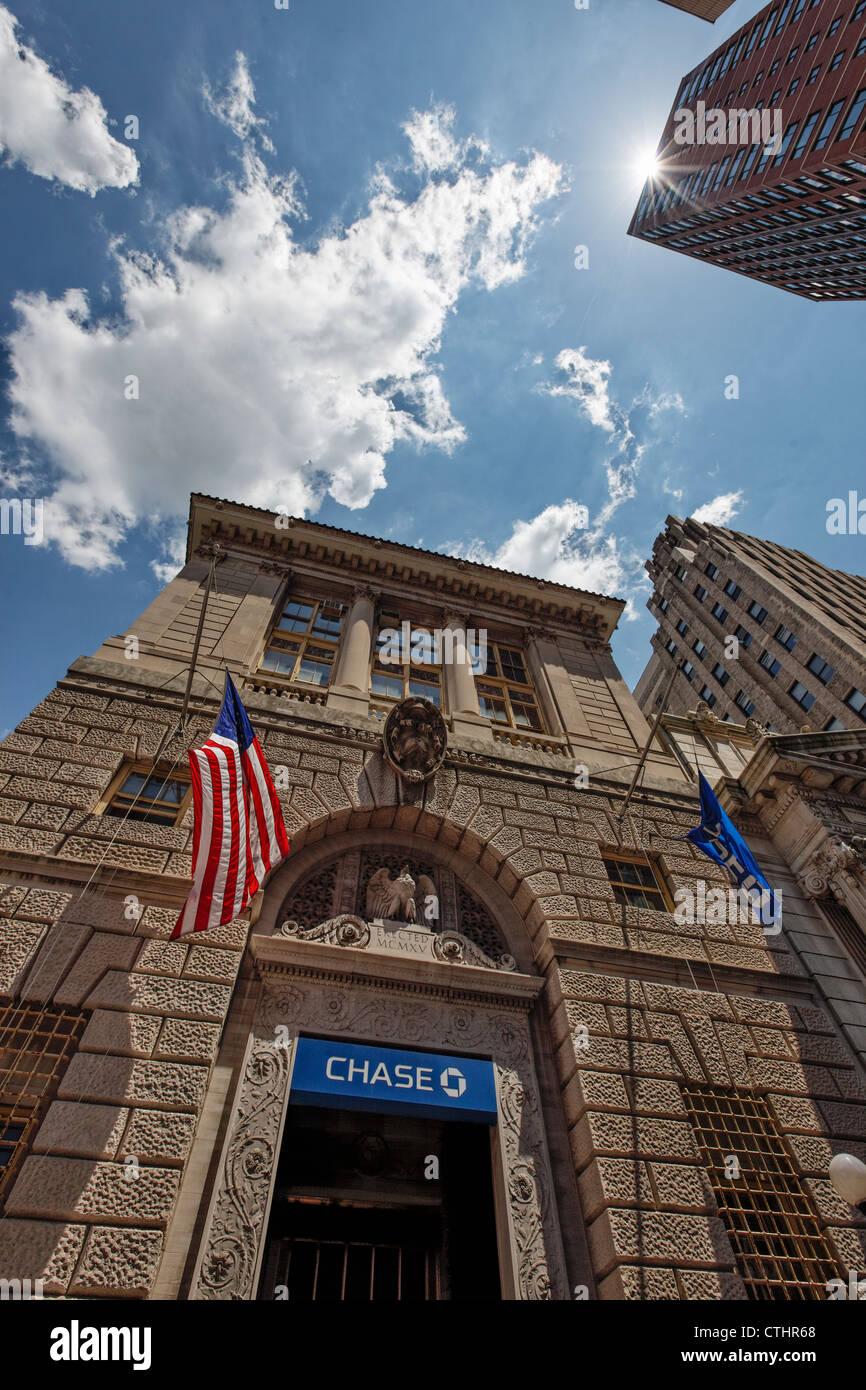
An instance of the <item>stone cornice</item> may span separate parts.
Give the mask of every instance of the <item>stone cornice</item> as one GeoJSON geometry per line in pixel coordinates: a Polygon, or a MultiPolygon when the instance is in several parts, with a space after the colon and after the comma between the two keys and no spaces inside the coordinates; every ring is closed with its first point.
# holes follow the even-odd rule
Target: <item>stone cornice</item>
{"type": "Polygon", "coordinates": [[[382,952],[304,941],[289,937],[252,935],[249,940],[250,951],[262,976],[308,977],[333,984],[361,986],[366,985],[417,995],[425,995],[451,1001],[484,1003],[489,1006],[530,1009],[545,987],[544,978],[480,967],[440,963],[435,961],[401,957],[382,952]]]}
{"type": "Polygon", "coordinates": [[[396,590],[405,585],[408,597],[423,598],[443,604],[476,607],[481,604],[502,612],[502,620],[537,624],[539,620],[606,641],[615,628],[624,607],[624,601],[519,574],[514,574],[486,565],[373,538],[302,519],[286,517],[278,529],[272,512],[195,494],[191,497],[187,557],[197,553],[203,544],[215,541],[234,557],[290,562],[300,575],[305,564],[356,585],[360,583],[382,585],[396,590]]]}

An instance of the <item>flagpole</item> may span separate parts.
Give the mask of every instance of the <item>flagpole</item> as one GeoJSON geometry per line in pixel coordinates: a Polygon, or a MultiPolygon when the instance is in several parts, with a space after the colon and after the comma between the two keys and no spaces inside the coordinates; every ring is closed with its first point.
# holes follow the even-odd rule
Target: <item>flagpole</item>
{"type": "Polygon", "coordinates": [[[637,765],[621,811],[617,818],[617,823],[621,827],[659,727],[661,719],[666,711],[667,703],[669,699],[675,678],[681,667],[678,663],[674,668],[667,686],[657,715],[653,716],[653,721],[650,726],[650,732],[637,765]]]}
{"type": "Polygon", "coordinates": [[[180,718],[181,734],[185,731],[187,713],[203,629],[208,601],[213,585],[215,569],[221,550],[220,546],[214,542],[211,553],[211,560],[205,592],[203,598],[196,632],[180,718]]]}

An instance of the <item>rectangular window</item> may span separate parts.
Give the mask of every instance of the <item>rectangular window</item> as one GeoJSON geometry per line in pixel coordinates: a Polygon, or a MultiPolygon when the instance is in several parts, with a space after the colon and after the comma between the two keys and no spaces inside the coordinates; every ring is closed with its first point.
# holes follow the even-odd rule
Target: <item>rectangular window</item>
{"type": "Polygon", "coordinates": [[[814,48],[818,41],[820,36],[818,32],[816,32],[809,39],[805,47],[805,51],[808,52],[814,48]]]}
{"type": "Polygon", "coordinates": [[[799,158],[807,146],[816,126],[817,122],[820,117],[821,112],[818,110],[810,115],[805,123],[792,152],[792,159],[799,158]]]}
{"type": "Polygon", "coordinates": [[[826,1239],[811,1193],[798,1175],[767,1099],[746,1090],[689,1082],[682,1086],[682,1095],[700,1153],[749,1298],[760,1300],[826,1300],[828,1281],[838,1275],[835,1255],[826,1239]],[[737,1177],[730,1177],[728,1156],[737,1155],[737,1177]]]}
{"type": "Polygon", "coordinates": [[[794,136],[799,126],[799,121],[794,121],[789,125],[784,134],[781,146],[773,162],[775,167],[781,164],[785,158],[794,136]]]}
{"type": "Polygon", "coordinates": [[[748,718],[754,713],[755,705],[746,692],[739,690],[735,699],[735,703],[748,718]]]}
{"type": "Polygon", "coordinates": [[[847,696],[845,702],[860,718],[866,722],[866,694],[855,687],[847,696]]]}
{"type": "Polygon", "coordinates": [[[812,656],[807,664],[810,671],[818,677],[822,684],[827,685],[835,673],[835,669],[815,652],[812,656]]]}
{"type": "Polygon", "coordinates": [[[179,775],[172,769],[171,776],[148,767],[139,769],[129,768],[123,772],[104,812],[123,816],[126,820],[173,826],[177,825],[186,809],[191,792],[191,782],[186,774],[179,775]]]}
{"type": "Polygon", "coordinates": [[[838,135],[837,141],[848,139],[854,131],[866,105],[866,88],[863,88],[857,95],[838,135]]]}
{"type": "Polygon", "coordinates": [[[662,613],[667,613],[669,606],[669,601],[665,598],[659,601],[659,608],[662,613]]]}
{"type": "Polygon", "coordinates": [[[543,732],[544,728],[534,691],[520,650],[503,644],[488,642],[486,671],[475,683],[482,715],[495,723],[507,725],[516,729],[529,729],[543,732]]]}
{"type": "Polygon", "coordinates": [[[716,603],[712,609],[712,615],[720,624],[724,625],[727,621],[729,617],[729,611],[720,603],[716,603]]]}
{"type": "Polygon", "coordinates": [[[685,661],[681,669],[683,673],[690,682],[693,680],[695,672],[691,662],[685,661]]]}
{"type": "Polygon", "coordinates": [[[827,37],[831,37],[837,32],[842,21],[842,17],[838,16],[830,25],[827,32],[827,37]]]}
{"type": "Polygon", "coordinates": [[[788,693],[793,700],[805,710],[809,710],[815,701],[815,697],[799,682],[795,682],[790,688],[788,693]]]}
{"type": "Polygon", "coordinates": [[[703,603],[707,595],[707,590],[702,585],[698,584],[693,592],[700,603],[703,603]]]}
{"type": "Polygon", "coordinates": [[[709,687],[705,685],[700,692],[700,698],[711,708],[716,704],[717,698],[715,694],[709,687]]]}
{"type": "Polygon", "coordinates": [[[734,580],[729,580],[724,587],[724,592],[736,601],[739,598],[742,591],[739,585],[736,584],[734,580]]]}
{"type": "Polygon", "coordinates": [[[663,886],[663,881],[652,862],[602,853],[604,865],[614,892],[615,899],[622,907],[652,908],[661,911],[668,911],[670,904],[663,886]]]}
{"type": "Polygon", "coordinates": [[[326,600],[293,598],[286,605],[271,635],[259,668],[291,680],[319,686],[327,686],[330,680],[345,613],[344,605],[326,600]]]}
{"type": "Polygon", "coordinates": [[[708,563],[705,569],[705,574],[714,582],[718,579],[720,572],[718,568],[713,563],[708,563]]]}
{"type": "Polygon", "coordinates": [[[685,580],[687,573],[686,567],[681,565],[677,569],[675,573],[676,578],[681,581],[685,580]]]}
{"type": "Polygon", "coordinates": [[[774,640],[791,652],[797,644],[798,638],[788,629],[783,625],[779,625],[774,634],[774,640]]]}
{"type": "Polygon", "coordinates": [[[845,55],[845,50],[842,50],[835,54],[829,65],[829,71],[835,71],[841,64],[845,55]]]}
{"type": "Polygon", "coordinates": [[[771,678],[775,679],[781,667],[781,663],[768,651],[764,651],[759,660],[759,664],[767,671],[771,678]]]}
{"type": "Polygon", "coordinates": [[[824,729],[825,732],[845,731],[845,725],[838,718],[833,717],[825,724],[824,729]]]}
{"type": "Polygon", "coordinates": [[[430,700],[437,708],[441,706],[441,673],[442,653],[437,647],[430,629],[410,627],[408,650],[405,650],[401,620],[398,615],[382,613],[380,617],[376,648],[371,675],[370,690],[374,699],[382,701],[397,701],[413,696],[430,700]],[[400,634],[399,644],[395,638],[395,634],[400,634]]]}
{"type": "MultiPolygon", "coordinates": [[[[813,85],[817,80],[820,70],[820,64],[811,69],[807,79],[806,85],[813,85]]],[[[816,119],[817,121],[817,114],[816,119]]]]}
{"type": "Polygon", "coordinates": [[[741,646],[746,649],[751,645],[753,639],[752,634],[747,631],[742,625],[738,625],[735,634],[741,646]]]}
{"type": "Polygon", "coordinates": [[[814,146],[814,151],[818,151],[824,148],[827,144],[840,112],[845,104],[845,98],[837,100],[833,103],[822,126],[817,140],[814,146]]]}
{"type": "Polygon", "coordinates": [[[750,606],[748,610],[749,614],[759,625],[763,623],[768,615],[767,611],[758,601],[754,601],[750,606]]]}
{"type": "Polygon", "coordinates": [[[676,629],[684,638],[687,634],[689,629],[688,626],[684,620],[681,619],[676,622],[676,629]]]}
{"type": "Polygon", "coordinates": [[[88,1020],[88,1014],[52,1005],[7,1000],[0,1003],[0,1213],[6,1196],[27,1154],[33,1138],[56,1092],[88,1020]]]}
{"type": "Polygon", "coordinates": [[[721,664],[717,664],[713,669],[712,673],[714,677],[723,688],[725,686],[729,678],[729,674],[721,664]]]}
{"type": "Polygon", "coordinates": [[[706,646],[700,639],[696,639],[693,645],[693,650],[699,659],[703,659],[707,650],[706,646]]]}
{"type": "Polygon", "coordinates": [[[672,656],[676,656],[678,649],[677,644],[670,638],[665,645],[665,650],[672,656]]]}

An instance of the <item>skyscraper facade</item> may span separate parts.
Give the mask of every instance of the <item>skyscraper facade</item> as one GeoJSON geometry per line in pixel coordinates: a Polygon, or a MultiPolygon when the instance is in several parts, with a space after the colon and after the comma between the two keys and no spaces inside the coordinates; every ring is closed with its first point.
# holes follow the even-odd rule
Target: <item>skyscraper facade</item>
{"type": "Polygon", "coordinates": [[[663,0],[663,2],[671,6],[684,11],[709,22],[714,22],[733,4],[735,0],[663,0]]]}
{"type": "Polygon", "coordinates": [[[647,569],[655,586],[647,605],[660,624],[652,639],[653,654],[635,689],[636,699],[647,716],[659,708],[674,668],[678,670],[665,707],[680,714],[702,700],[718,717],[738,721],[753,718],[771,731],[794,733],[804,726],[825,731],[866,728],[866,578],[828,568],[804,553],[720,527],[668,516],[666,530],[657,537],[647,569]]]}
{"type": "Polygon", "coordinates": [[[775,0],[683,78],[659,144],[657,168],[644,187],[629,229],[629,234],[814,300],[864,298],[866,285],[866,0],[775,0]]]}

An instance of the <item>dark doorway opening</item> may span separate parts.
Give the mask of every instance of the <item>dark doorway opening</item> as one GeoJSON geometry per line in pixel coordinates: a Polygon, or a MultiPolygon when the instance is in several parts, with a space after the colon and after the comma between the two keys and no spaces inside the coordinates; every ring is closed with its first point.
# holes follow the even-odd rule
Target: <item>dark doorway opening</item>
{"type": "Polygon", "coordinates": [[[317,1301],[493,1301],[501,1298],[493,1197],[491,1130],[486,1125],[293,1105],[288,1111],[258,1295],[260,1300],[317,1301]]]}

